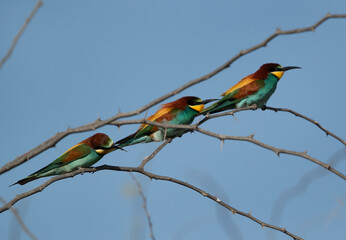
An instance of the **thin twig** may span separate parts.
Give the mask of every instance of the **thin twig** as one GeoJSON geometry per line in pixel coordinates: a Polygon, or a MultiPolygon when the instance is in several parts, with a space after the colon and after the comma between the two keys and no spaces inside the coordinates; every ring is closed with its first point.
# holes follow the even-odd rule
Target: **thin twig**
{"type": "Polygon", "coordinates": [[[12,42],[11,46],[6,54],[0,62],[0,69],[11,55],[19,39],[26,28],[42,4],[42,0],[38,0],[38,1],[34,8],[28,17],[25,21],[21,28],[17,34],[14,38],[12,42]]]}
{"type": "Polygon", "coordinates": [[[329,19],[336,18],[346,18],[346,14],[329,14],[322,18],[310,27],[301,28],[285,31],[278,29],[271,35],[262,42],[245,50],[242,50],[237,54],[218,68],[203,76],[190,81],[178,88],[160,97],[138,109],[127,113],[119,113],[109,119],[102,121],[98,119],[90,123],[74,128],[70,128],[63,132],[58,133],[54,136],[10,162],[9,162],[0,168],[0,175],[27,161],[44,151],[55,146],[60,141],[67,136],[74,133],[84,132],[94,130],[110,123],[118,119],[137,115],[157,104],[177,94],[190,87],[209,79],[229,67],[233,63],[240,58],[258,49],[266,46],[271,41],[278,36],[283,35],[295,34],[305,32],[313,31],[323,23],[329,19]]]}
{"type": "Polygon", "coordinates": [[[147,219],[149,227],[150,235],[151,239],[154,240],[155,240],[155,237],[153,231],[153,225],[151,219],[151,217],[148,210],[147,205],[147,200],[143,192],[142,188],[140,184],[133,174],[131,173],[129,173],[131,177],[136,184],[138,188],[139,193],[143,201],[143,205],[142,206],[146,214],[147,219]]]}
{"type": "Polygon", "coordinates": [[[199,193],[203,196],[208,198],[227,209],[234,214],[238,214],[247,218],[259,224],[262,228],[267,227],[281,232],[293,238],[294,239],[301,240],[304,239],[286,230],[286,228],[280,227],[266,223],[255,217],[251,213],[247,213],[239,210],[229,205],[218,198],[209,193],[186,182],[170,177],[158,175],[146,171],[142,168],[138,167],[123,167],[117,166],[103,165],[98,167],[92,168],[81,168],[75,171],[58,176],[52,178],[41,185],[27,192],[18,195],[13,199],[2,207],[0,209],[0,213],[6,211],[18,201],[36,193],[40,192],[54,182],[67,178],[73,177],[79,174],[84,173],[92,173],[103,170],[107,170],[129,172],[136,172],[146,176],[152,179],[166,181],[178,184],[199,193]]]}
{"type": "MultiPolygon", "coordinates": [[[[20,226],[25,233],[32,239],[34,240],[38,240],[36,236],[31,232],[25,224],[23,220],[19,214],[18,210],[13,207],[10,208],[10,209],[14,215],[20,225],[20,226]]],[[[4,204],[8,203],[1,197],[0,196],[0,201],[4,204]]]]}
{"type": "Polygon", "coordinates": [[[333,137],[345,145],[346,145],[346,141],[339,137],[335,134],[321,126],[318,121],[312,119],[304,115],[290,109],[286,108],[277,108],[273,107],[265,106],[264,110],[271,110],[275,112],[281,111],[283,112],[287,112],[292,114],[296,116],[306,120],[312,123],[322,130],[322,131],[326,133],[327,137],[329,135],[333,137]]]}
{"type": "Polygon", "coordinates": [[[141,163],[139,167],[140,168],[144,168],[145,165],[152,159],[156,156],[158,152],[162,150],[165,146],[171,142],[173,140],[170,138],[168,139],[163,143],[149,156],[145,158],[144,159],[141,163]]]}

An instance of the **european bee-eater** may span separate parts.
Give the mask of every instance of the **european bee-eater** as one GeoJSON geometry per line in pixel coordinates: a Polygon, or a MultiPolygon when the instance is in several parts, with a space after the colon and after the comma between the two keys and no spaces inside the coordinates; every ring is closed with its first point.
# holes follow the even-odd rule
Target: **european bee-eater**
{"type": "Polygon", "coordinates": [[[84,140],[71,148],[64,153],[58,158],[50,164],[13,184],[10,186],[17,184],[23,185],[27,183],[42,177],[50,176],[55,175],[59,175],[76,170],[80,167],[90,167],[101,159],[104,155],[117,149],[120,149],[112,142],[114,141],[105,134],[101,133],[98,133],[84,140]]]}
{"type": "MultiPolygon", "coordinates": [[[[169,103],[163,104],[161,108],[154,114],[147,119],[147,120],[161,123],[165,123],[179,125],[188,125],[192,123],[195,117],[203,111],[205,104],[215,100],[211,99],[202,101],[199,97],[188,96],[187,97],[183,97],[175,101],[169,103]]],[[[177,137],[182,135],[186,131],[183,129],[169,128],[166,130],[163,128],[158,127],[147,124],[142,124],[136,132],[120,140],[116,143],[118,147],[122,147],[131,145],[139,143],[146,143],[156,141],[162,141],[166,138],[172,138],[177,137]]]]}
{"type": "Polygon", "coordinates": [[[263,107],[274,92],[277,86],[278,82],[283,75],[285,71],[299,68],[301,67],[291,66],[283,67],[276,63],[268,63],[261,66],[255,73],[251,74],[244,78],[235,85],[221,95],[224,97],[204,110],[201,114],[214,113],[231,109],[240,108],[250,106],[254,104],[258,107],[263,107]]]}

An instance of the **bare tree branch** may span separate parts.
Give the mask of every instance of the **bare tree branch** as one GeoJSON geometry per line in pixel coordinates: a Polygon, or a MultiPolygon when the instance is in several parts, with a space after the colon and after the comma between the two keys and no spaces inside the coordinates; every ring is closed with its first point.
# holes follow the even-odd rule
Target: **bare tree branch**
{"type": "MultiPolygon", "coordinates": [[[[208,131],[202,128],[198,127],[199,123],[192,125],[174,125],[165,123],[161,123],[149,121],[145,119],[141,119],[137,120],[130,120],[124,121],[112,122],[113,125],[119,126],[125,124],[148,124],[159,127],[167,129],[168,128],[174,128],[200,132],[201,133],[218,139],[222,141],[227,140],[247,141],[266,149],[271,150],[279,156],[282,152],[284,154],[296,156],[309,160],[314,163],[321,166],[345,180],[346,180],[346,176],[332,167],[331,165],[323,162],[307,154],[307,151],[303,152],[294,151],[275,147],[264,143],[255,139],[254,140],[254,135],[246,136],[233,136],[220,134],[208,131]]],[[[221,115],[225,113],[219,114],[221,115]]]]}
{"type": "Polygon", "coordinates": [[[172,139],[170,138],[168,139],[163,143],[149,156],[144,158],[144,159],[141,163],[139,167],[140,168],[144,168],[145,165],[152,159],[156,156],[158,152],[162,150],[166,145],[172,141],[172,139]]]}
{"type": "Polygon", "coordinates": [[[158,175],[146,171],[142,168],[138,167],[123,167],[117,166],[103,165],[98,167],[92,168],[81,168],[75,171],[54,177],[50,179],[43,184],[27,192],[18,195],[13,199],[9,202],[0,208],[0,213],[7,210],[20,200],[37,193],[40,192],[54,182],[64,179],[73,177],[79,174],[87,172],[92,173],[103,170],[121,171],[128,172],[136,172],[146,176],[152,179],[166,181],[175,183],[190,189],[212,200],[218,204],[229,210],[231,213],[240,215],[246,217],[262,226],[262,228],[267,227],[281,232],[293,238],[293,239],[302,240],[302,238],[286,230],[286,228],[280,227],[266,223],[255,217],[251,213],[246,213],[235,208],[227,204],[211,194],[186,182],[171,177],[158,175]]]}
{"type": "Polygon", "coordinates": [[[42,0],[38,0],[37,4],[36,5],[28,17],[25,21],[21,28],[13,40],[11,46],[6,54],[0,62],[0,69],[11,55],[19,39],[26,28],[42,4],[42,0]]]}
{"type": "Polygon", "coordinates": [[[70,134],[94,130],[110,123],[118,119],[137,115],[157,104],[175,95],[192,86],[209,79],[229,67],[234,62],[240,58],[258,49],[266,46],[271,41],[278,36],[283,35],[296,34],[306,32],[313,31],[323,23],[329,19],[336,18],[346,18],[346,14],[329,14],[322,18],[310,27],[301,28],[284,31],[278,29],[271,35],[262,42],[245,50],[242,50],[237,54],[218,68],[207,74],[199,78],[190,81],[178,88],[160,97],[138,109],[127,113],[119,113],[112,117],[106,120],[102,120],[98,119],[90,123],[74,128],[70,128],[63,132],[58,133],[54,136],[10,162],[9,162],[0,168],[0,175],[23,163],[36,156],[42,152],[56,145],[61,140],[70,134]]]}
{"type": "MultiPolygon", "coordinates": [[[[30,231],[24,222],[19,214],[18,210],[12,207],[10,209],[14,215],[23,231],[32,239],[34,240],[38,240],[36,236],[30,231]]],[[[3,202],[1,203],[6,204],[6,202],[1,196],[0,198],[0,202],[3,202]]]]}
{"type": "MultiPolygon", "coordinates": [[[[261,109],[263,110],[271,110],[275,112],[280,112],[278,111],[286,112],[290,113],[294,115],[310,122],[317,126],[319,128],[328,135],[332,136],[333,137],[345,145],[346,145],[346,141],[339,137],[335,134],[321,126],[318,121],[317,121],[306,116],[302,114],[287,108],[278,108],[267,106],[266,106],[261,109]]],[[[221,117],[229,115],[234,116],[235,113],[248,110],[257,110],[258,108],[255,104],[251,106],[237,109],[230,111],[217,114],[207,114],[204,119],[201,120],[198,125],[200,125],[210,119],[221,117]]]]}
{"type": "Polygon", "coordinates": [[[290,109],[286,108],[277,108],[273,107],[265,106],[263,110],[271,110],[275,112],[281,111],[283,112],[287,112],[292,114],[296,116],[306,120],[314,124],[324,132],[325,132],[327,136],[329,135],[333,137],[345,145],[346,145],[346,141],[336,135],[328,130],[321,126],[318,121],[312,119],[304,115],[290,109]]]}
{"type": "Polygon", "coordinates": [[[151,239],[154,240],[155,240],[155,237],[153,231],[153,227],[150,214],[149,213],[147,206],[147,200],[143,192],[142,188],[140,184],[133,174],[131,173],[130,172],[131,177],[136,184],[138,188],[139,193],[143,201],[143,205],[142,206],[146,214],[149,227],[150,235],[151,239]]]}

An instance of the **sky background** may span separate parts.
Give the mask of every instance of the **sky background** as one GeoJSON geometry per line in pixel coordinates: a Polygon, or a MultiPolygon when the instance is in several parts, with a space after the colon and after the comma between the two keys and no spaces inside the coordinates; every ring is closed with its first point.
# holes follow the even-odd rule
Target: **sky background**
{"type": "MultiPolygon", "coordinates": [[[[11,57],[0,70],[0,130],[1,166],[33,148],[58,132],[94,121],[99,114],[102,120],[114,116],[120,108],[122,112],[132,111],[180,86],[217,68],[240,51],[261,42],[279,27],[285,30],[310,26],[328,13],[346,13],[346,0],[320,1],[307,0],[279,1],[266,0],[260,1],[153,0],[107,1],[62,1],[45,1],[20,39],[11,57]]],[[[346,194],[345,181],[306,159],[285,155],[278,157],[273,153],[247,142],[226,141],[221,151],[220,141],[195,132],[175,140],[161,151],[147,166],[148,171],[186,181],[212,194],[241,211],[250,212],[262,221],[282,227],[306,239],[346,239],[346,194]]],[[[236,61],[233,65],[216,76],[165,101],[169,102],[183,96],[194,95],[203,99],[216,97],[247,75],[257,70],[263,63],[276,62],[284,66],[299,66],[304,69],[288,71],[282,78],[275,93],[268,102],[268,106],[291,108],[316,120],[323,126],[345,140],[346,134],[346,114],[345,107],[346,19],[330,19],[313,32],[278,37],[267,46],[236,61]]],[[[29,228],[39,239],[137,239],[150,239],[145,212],[142,208],[142,201],[129,174],[124,172],[101,171],[94,174],[86,174],[56,182],[41,192],[19,202],[15,205],[29,228]]],[[[292,239],[285,234],[266,229],[246,218],[232,214],[215,203],[191,190],[170,182],[157,181],[135,174],[142,186],[146,197],[156,239],[266,239],[292,239]]],[[[237,119],[226,117],[212,120],[203,125],[205,129],[219,133],[240,136],[255,134],[255,138],[273,146],[298,151],[305,151],[323,162],[334,161],[336,169],[346,174],[345,147],[310,123],[286,113],[257,110],[236,114],[237,119]]],[[[37,187],[49,178],[44,178],[22,186],[8,186],[51,162],[70,147],[97,132],[106,133],[116,141],[134,132],[139,126],[131,125],[121,127],[107,126],[95,131],[70,135],[48,150],[16,168],[0,176],[0,196],[8,201],[19,194],[37,187]]],[[[14,37],[35,5],[37,1],[1,0],[0,5],[0,57],[5,55],[14,37]]],[[[128,152],[117,151],[106,156],[95,165],[136,166],[158,147],[158,142],[127,147],[128,152]]],[[[23,240],[29,239],[20,228],[11,212],[0,213],[0,239],[23,240]]],[[[151,115],[158,109],[158,105],[148,110],[151,115]]]]}

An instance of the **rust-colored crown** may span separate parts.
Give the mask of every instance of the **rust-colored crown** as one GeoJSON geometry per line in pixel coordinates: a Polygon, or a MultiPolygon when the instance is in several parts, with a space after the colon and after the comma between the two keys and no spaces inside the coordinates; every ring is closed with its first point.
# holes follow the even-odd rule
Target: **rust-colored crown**
{"type": "Polygon", "coordinates": [[[187,97],[183,97],[172,102],[168,103],[162,105],[162,108],[177,108],[183,110],[185,109],[187,105],[195,105],[192,103],[200,98],[193,96],[185,96],[187,97]]]}
{"type": "Polygon", "coordinates": [[[280,66],[279,64],[275,63],[265,63],[267,64],[263,64],[256,72],[252,74],[252,77],[256,79],[265,79],[270,72],[275,71],[276,67],[280,66]]]}
{"type": "Polygon", "coordinates": [[[82,143],[86,144],[95,149],[95,148],[107,146],[109,145],[110,141],[113,141],[105,134],[101,133],[97,133],[92,136],[86,139],[81,142],[82,143]]]}

